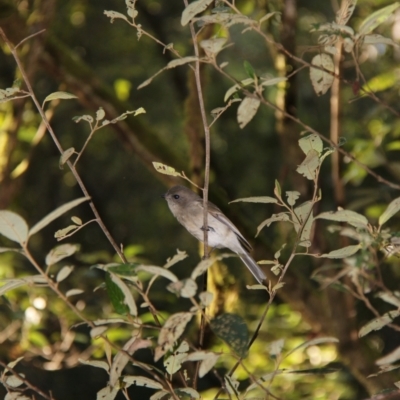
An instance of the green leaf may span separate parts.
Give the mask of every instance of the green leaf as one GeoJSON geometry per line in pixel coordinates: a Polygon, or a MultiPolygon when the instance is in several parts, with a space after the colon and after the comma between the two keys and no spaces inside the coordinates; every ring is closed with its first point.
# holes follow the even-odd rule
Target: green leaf
{"type": "Polygon", "coordinates": [[[227,314],[222,314],[213,319],[210,323],[210,327],[217,336],[228,344],[236,354],[243,358],[247,355],[249,338],[249,334],[247,326],[244,320],[239,316],[235,314],[225,313],[227,314]]]}
{"type": "Polygon", "coordinates": [[[245,202],[264,203],[277,203],[277,199],[272,197],[266,196],[261,196],[257,197],[253,197],[241,198],[229,202],[229,204],[237,202],[245,202]]]}
{"type": "Polygon", "coordinates": [[[90,200],[90,197],[82,197],[67,203],[59,207],[46,216],[30,229],[29,236],[31,236],[39,231],[56,219],[73,208],[82,203],[86,201],[90,200]]]}
{"type": "Polygon", "coordinates": [[[59,99],[70,99],[79,98],[75,95],[71,94],[67,92],[59,91],[52,93],[46,97],[44,101],[43,100],[43,104],[46,102],[59,99]]]}
{"type": "Polygon", "coordinates": [[[252,66],[249,62],[245,60],[244,63],[244,67],[246,72],[249,77],[249,78],[256,79],[257,77],[254,70],[252,66]]]}
{"type": "Polygon", "coordinates": [[[312,134],[302,138],[298,141],[300,147],[306,156],[309,152],[311,150],[316,150],[319,155],[322,153],[323,149],[323,143],[321,139],[318,135],[314,134],[312,134]]]}
{"type": "Polygon", "coordinates": [[[126,264],[122,264],[110,266],[107,270],[108,270],[113,273],[123,276],[137,276],[136,269],[140,264],[138,263],[128,263],[126,264]]]}
{"type": "Polygon", "coordinates": [[[125,297],[122,290],[113,281],[110,273],[106,273],[105,281],[106,285],[107,292],[111,302],[115,310],[115,312],[121,315],[126,315],[128,312],[128,307],[125,303],[125,297]]]}
{"type": "Polygon", "coordinates": [[[337,259],[346,258],[351,256],[355,254],[361,248],[360,245],[351,245],[335,250],[331,251],[331,252],[320,255],[320,257],[333,259],[337,259]]]}
{"type": "Polygon", "coordinates": [[[379,218],[379,225],[381,226],[385,223],[400,210],[400,197],[395,199],[389,204],[387,208],[382,214],[379,218]]]}
{"type": "Polygon", "coordinates": [[[359,28],[359,35],[365,35],[371,32],[378,26],[387,20],[392,14],[400,5],[397,1],[396,3],[392,4],[377,11],[368,16],[361,24],[359,28]]]}
{"type": "Polygon", "coordinates": [[[166,174],[166,175],[183,177],[182,174],[178,173],[174,168],[164,164],[157,162],[152,162],[153,166],[156,170],[158,172],[162,174],[166,174]]]}
{"type": "Polygon", "coordinates": [[[349,210],[339,210],[335,211],[326,212],[322,213],[315,217],[315,219],[324,219],[328,220],[341,222],[345,222],[355,227],[368,228],[368,221],[366,217],[356,212],[349,210]]]}
{"type": "Polygon", "coordinates": [[[400,315],[400,310],[392,310],[394,311],[390,311],[382,316],[374,319],[369,322],[360,329],[359,333],[359,337],[362,337],[366,335],[370,332],[372,331],[376,331],[381,329],[385,326],[390,323],[397,317],[400,315]]]}
{"type": "Polygon", "coordinates": [[[0,213],[0,234],[6,237],[11,240],[23,245],[27,242],[28,236],[28,226],[24,219],[16,213],[6,210],[2,210],[0,213]]]}

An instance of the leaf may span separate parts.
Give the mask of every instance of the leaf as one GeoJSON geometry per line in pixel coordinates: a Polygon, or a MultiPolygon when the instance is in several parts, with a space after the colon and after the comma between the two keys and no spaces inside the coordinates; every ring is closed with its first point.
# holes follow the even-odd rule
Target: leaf
{"type": "Polygon", "coordinates": [[[179,371],[183,362],[186,357],[186,353],[178,353],[180,354],[175,354],[168,357],[164,360],[164,365],[168,373],[171,375],[179,371]]]}
{"type": "Polygon", "coordinates": [[[127,17],[123,14],[118,12],[106,10],[105,9],[104,14],[112,20],[109,22],[113,23],[115,19],[123,19],[126,21],[128,21],[127,17]]]}
{"type": "Polygon", "coordinates": [[[86,201],[90,200],[90,197],[82,197],[67,203],[59,207],[46,216],[29,230],[29,237],[38,232],[53,221],[73,208],[86,201]]]}
{"type": "Polygon", "coordinates": [[[385,44],[394,46],[398,46],[400,45],[393,40],[393,39],[385,37],[381,35],[377,34],[370,34],[372,35],[368,35],[364,36],[363,40],[363,44],[385,44]]]}
{"type": "Polygon", "coordinates": [[[298,231],[302,228],[299,245],[304,247],[308,247],[311,245],[310,241],[312,230],[312,225],[314,220],[312,211],[313,205],[312,201],[307,201],[294,209],[295,215],[296,213],[297,218],[293,220],[294,227],[296,232],[300,232],[298,231]]]}
{"type": "Polygon", "coordinates": [[[260,104],[260,100],[256,98],[246,97],[245,97],[240,104],[237,111],[237,120],[240,128],[243,129],[253,118],[256,114],[260,104]]]}
{"type": "Polygon", "coordinates": [[[340,25],[344,25],[348,22],[354,11],[357,1],[358,0],[343,0],[341,4],[341,6],[339,10],[336,14],[336,23],[340,25]]]}
{"type": "Polygon", "coordinates": [[[196,15],[204,11],[213,1],[214,0],[198,0],[190,3],[184,10],[181,17],[181,25],[184,26],[188,24],[196,15]]]}
{"type": "Polygon", "coordinates": [[[224,378],[225,384],[225,388],[230,395],[233,395],[237,398],[239,398],[240,394],[238,390],[239,384],[239,382],[235,379],[232,377],[228,375],[225,375],[224,378]]]}
{"type": "Polygon", "coordinates": [[[75,148],[73,147],[71,147],[64,151],[60,157],[59,166],[61,170],[63,166],[75,152],[75,148]]]}
{"type": "Polygon", "coordinates": [[[146,377],[140,376],[123,376],[123,381],[126,385],[128,387],[133,384],[139,386],[141,386],[154,389],[161,389],[163,388],[162,384],[152,379],[146,377]]]}
{"type": "Polygon", "coordinates": [[[300,196],[300,192],[296,191],[286,191],[287,201],[290,206],[294,206],[294,205],[296,201],[300,196]]]}
{"type": "Polygon", "coordinates": [[[76,295],[80,295],[78,294],[84,293],[84,291],[80,289],[71,289],[69,290],[65,293],[66,297],[70,297],[76,295]]]}
{"type": "Polygon", "coordinates": [[[217,260],[216,258],[210,258],[202,260],[199,263],[192,272],[191,274],[191,278],[194,280],[205,272],[210,266],[214,264],[217,260]]]}
{"type": "Polygon", "coordinates": [[[287,81],[287,78],[285,77],[275,77],[277,78],[272,78],[268,79],[260,78],[262,79],[261,84],[261,86],[271,86],[279,84],[279,83],[287,81]]]}
{"type": "Polygon", "coordinates": [[[335,250],[334,250],[328,253],[320,255],[320,257],[333,259],[337,259],[346,258],[351,256],[355,254],[362,247],[359,245],[351,245],[335,250]]]}
{"type": "Polygon", "coordinates": [[[119,389],[119,387],[115,386],[116,387],[107,386],[97,392],[96,400],[114,400],[118,393],[119,389]]]}
{"type": "Polygon", "coordinates": [[[24,219],[16,213],[6,210],[0,210],[0,234],[8,238],[9,239],[18,243],[22,246],[27,242],[28,238],[28,226],[24,219]]]}
{"type": "Polygon", "coordinates": [[[257,228],[256,238],[258,236],[260,232],[265,226],[269,227],[271,223],[279,221],[290,221],[289,215],[287,213],[283,212],[282,213],[274,214],[269,218],[261,223],[257,228]]]}
{"type": "Polygon", "coordinates": [[[369,322],[360,329],[359,333],[359,337],[362,337],[366,335],[372,331],[376,331],[381,329],[385,326],[390,323],[397,317],[400,315],[400,310],[394,310],[387,313],[386,313],[382,316],[374,319],[369,322]]]}
{"type": "Polygon", "coordinates": [[[384,212],[383,212],[379,218],[379,226],[381,226],[385,223],[392,217],[400,210],[400,197],[395,199],[388,205],[388,206],[384,212]]]}
{"type": "Polygon", "coordinates": [[[211,303],[212,301],[214,296],[213,293],[206,291],[202,292],[198,296],[200,300],[202,305],[206,307],[208,307],[211,303]]]}
{"type": "Polygon", "coordinates": [[[368,16],[361,24],[359,28],[359,35],[366,35],[372,31],[378,26],[387,20],[392,14],[400,5],[399,1],[394,3],[375,12],[368,16]]]}
{"type": "MultiPolygon", "coordinates": [[[[135,301],[131,292],[127,285],[116,275],[112,273],[108,273],[111,279],[112,284],[113,283],[120,289],[120,293],[117,294],[115,287],[113,293],[115,293],[115,302],[112,301],[115,308],[121,309],[125,309],[130,314],[134,316],[138,315],[137,307],[135,301]],[[115,307],[117,302],[119,306],[115,307]],[[124,305],[128,308],[122,306],[124,305]]],[[[107,288],[108,290],[108,285],[107,288]]]]}
{"type": "Polygon", "coordinates": [[[108,328],[109,327],[103,326],[98,326],[100,327],[96,327],[90,330],[90,334],[91,338],[95,338],[103,334],[108,328]]]}
{"type": "Polygon", "coordinates": [[[254,79],[248,78],[246,79],[241,81],[241,84],[236,84],[229,88],[226,92],[224,98],[224,102],[225,102],[235,93],[243,87],[241,86],[245,86],[249,85],[254,82],[254,79]]]}
{"type": "Polygon", "coordinates": [[[79,227],[76,225],[70,225],[66,227],[55,232],[54,237],[59,241],[66,237],[68,234],[76,230],[79,227]]]}
{"type": "Polygon", "coordinates": [[[178,278],[173,273],[166,269],[161,267],[155,266],[140,266],[136,268],[136,271],[141,271],[149,273],[153,275],[157,275],[162,276],[167,279],[173,282],[178,282],[178,278]]]}
{"type": "Polygon", "coordinates": [[[97,110],[96,115],[96,121],[100,121],[104,119],[105,115],[105,112],[103,108],[101,107],[97,110]]]}
{"type": "Polygon", "coordinates": [[[156,170],[157,172],[168,175],[173,176],[178,176],[183,177],[182,174],[179,173],[173,168],[164,164],[157,162],[152,162],[153,166],[156,170]]]}
{"type": "Polygon", "coordinates": [[[55,264],[63,259],[72,255],[77,251],[79,250],[80,246],[77,244],[65,244],[54,247],[50,252],[49,252],[45,259],[46,265],[50,266],[55,264]]]}
{"type": "Polygon", "coordinates": [[[175,389],[174,392],[178,397],[180,399],[186,398],[188,397],[191,399],[189,400],[196,399],[201,399],[201,397],[199,393],[195,390],[194,389],[189,387],[187,387],[183,388],[175,389]]]}
{"type": "Polygon", "coordinates": [[[302,175],[306,178],[310,180],[314,180],[316,178],[316,174],[320,163],[319,157],[317,151],[313,150],[310,150],[307,155],[303,162],[302,162],[295,171],[302,175]]]}
{"type": "Polygon", "coordinates": [[[149,400],[160,400],[164,399],[165,400],[170,399],[165,397],[171,393],[165,390],[162,390],[155,393],[151,396],[149,400]]]}
{"type": "Polygon", "coordinates": [[[302,138],[298,141],[299,145],[299,146],[306,156],[307,156],[310,150],[315,150],[320,156],[323,150],[323,143],[321,139],[318,135],[314,134],[312,134],[302,138]]]}
{"type": "Polygon", "coordinates": [[[268,345],[268,351],[271,357],[276,357],[281,354],[285,341],[284,339],[279,339],[272,342],[268,345]]]}
{"type": "Polygon", "coordinates": [[[244,62],[244,68],[246,72],[249,77],[249,78],[256,79],[257,77],[253,67],[252,66],[246,59],[244,62]]]}
{"type": "Polygon", "coordinates": [[[199,59],[198,57],[194,56],[188,56],[186,57],[185,57],[170,61],[167,65],[166,68],[169,69],[192,62],[198,61],[199,59]]]}
{"type": "MultiPolygon", "coordinates": [[[[17,377],[13,375],[9,375],[2,378],[4,379],[3,381],[5,385],[15,388],[20,386],[25,383],[24,382],[24,381],[17,377]]],[[[23,377],[24,377],[24,374],[19,374],[23,377]]],[[[16,400],[19,400],[17,397],[16,400]]]]}
{"type": "Polygon", "coordinates": [[[60,99],[70,99],[79,98],[75,95],[71,94],[67,92],[59,91],[55,92],[54,92],[49,95],[44,99],[43,104],[49,101],[60,99]]]}
{"type": "Polygon", "coordinates": [[[205,376],[214,366],[218,360],[220,356],[216,354],[212,353],[207,353],[207,355],[200,364],[199,371],[199,377],[201,378],[205,376]]]}
{"type": "Polygon", "coordinates": [[[377,293],[375,297],[382,299],[384,301],[397,307],[400,308],[400,292],[396,291],[392,293],[382,292],[377,293]]]}
{"type": "MultiPolygon", "coordinates": [[[[385,356],[377,360],[376,361],[375,363],[380,366],[382,365],[386,365],[391,364],[399,360],[400,358],[400,347],[397,347],[397,348],[385,356]]],[[[398,366],[399,368],[400,366],[400,365],[398,366]]]]}
{"type": "Polygon", "coordinates": [[[71,216],[71,220],[76,224],[79,225],[79,226],[83,224],[81,219],[79,217],[73,216],[72,218],[71,216]]]}
{"type": "Polygon", "coordinates": [[[73,270],[75,268],[71,266],[64,266],[58,273],[56,279],[57,282],[60,282],[67,278],[73,270]]]}
{"type": "Polygon", "coordinates": [[[172,257],[167,259],[167,263],[163,266],[164,269],[168,269],[172,266],[179,262],[188,257],[187,253],[184,251],[180,251],[178,248],[177,250],[177,254],[172,257]]]}
{"type": "Polygon", "coordinates": [[[101,368],[109,372],[109,366],[105,361],[93,360],[84,360],[80,358],[77,360],[82,364],[92,366],[97,368],[101,368]]]}
{"type": "Polygon", "coordinates": [[[240,198],[229,202],[229,204],[237,202],[245,202],[264,203],[276,203],[278,202],[276,198],[265,196],[261,196],[257,197],[254,197],[240,198]]]}
{"type": "Polygon", "coordinates": [[[366,217],[356,212],[349,210],[339,210],[335,211],[326,212],[322,213],[315,217],[315,219],[323,219],[340,222],[346,222],[351,225],[357,228],[368,228],[368,221],[366,217]]]}
{"type": "Polygon", "coordinates": [[[264,285],[258,284],[254,284],[256,285],[246,285],[246,288],[249,290],[263,290],[268,291],[268,288],[264,285]]]}
{"type": "Polygon", "coordinates": [[[236,353],[243,358],[247,355],[249,338],[249,334],[247,326],[244,320],[239,316],[235,314],[226,313],[220,315],[215,318],[210,322],[210,326],[213,331],[217,336],[228,344],[232,349],[236,353]]]}
{"type": "Polygon", "coordinates": [[[181,336],[190,320],[192,319],[192,314],[187,312],[181,312],[172,315],[168,318],[161,330],[158,337],[158,345],[155,351],[155,361],[157,361],[168,351],[172,348],[177,339],[181,336]]]}
{"type": "MultiPolygon", "coordinates": [[[[322,70],[314,68],[310,68],[310,77],[314,90],[318,96],[325,94],[329,89],[331,87],[334,80],[334,76],[322,70]]],[[[325,69],[329,71],[334,71],[334,64],[332,59],[330,55],[324,54],[318,54],[312,59],[311,64],[325,69]]]]}
{"type": "Polygon", "coordinates": [[[184,298],[190,298],[195,296],[197,292],[197,287],[198,289],[196,282],[192,279],[188,278],[190,279],[183,279],[185,280],[170,283],[167,287],[167,290],[180,296],[184,298]]]}
{"type": "Polygon", "coordinates": [[[216,56],[222,49],[223,51],[223,47],[227,40],[227,38],[213,38],[215,39],[202,40],[199,45],[203,48],[207,55],[212,56],[216,56]]]}

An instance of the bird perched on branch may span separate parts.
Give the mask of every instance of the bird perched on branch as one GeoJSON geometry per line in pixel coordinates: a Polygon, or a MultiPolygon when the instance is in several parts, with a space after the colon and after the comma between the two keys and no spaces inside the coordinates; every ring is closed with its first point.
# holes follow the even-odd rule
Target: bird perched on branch
{"type": "MultiPolygon", "coordinates": [[[[213,248],[227,248],[236,253],[241,259],[259,283],[263,283],[266,278],[264,273],[249,254],[251,250],[251,246],[235,226],[222,212],[219,208],[210,202],[208,202],[207,211],[208,209],[207,221],[208,245],[213,248]]],[[[204,242],[204,218],[203,214],[204,210],[203,203],[203,199],[191,190],[181,185],[177,185],[168,190],[164,196],[172,213],[177,219],[194,237],[200,241],[204,242]]]]}

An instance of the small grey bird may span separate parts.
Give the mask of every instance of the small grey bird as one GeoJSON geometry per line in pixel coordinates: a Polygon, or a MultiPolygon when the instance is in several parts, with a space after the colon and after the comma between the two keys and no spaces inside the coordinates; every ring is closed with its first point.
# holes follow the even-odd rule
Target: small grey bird
{"type": "MultiPolygon", "coordinates": [[[[260,284],[267,278],[264,273],[249,254],[251,250],[251,246],[235,226],[222,212],[219,208],[210,202],[208,202],[208,215],[207,220],[208,228],[208,245],[214,248],[227,248],[239,255],[244,263],[260,284]]],[[[172,213],[177,219],[194,237],[200,241],[204,242],[203,213],[203,199],[191,190],[183,186],[177,185],[168,190],[164,196],[172,213]]]]}

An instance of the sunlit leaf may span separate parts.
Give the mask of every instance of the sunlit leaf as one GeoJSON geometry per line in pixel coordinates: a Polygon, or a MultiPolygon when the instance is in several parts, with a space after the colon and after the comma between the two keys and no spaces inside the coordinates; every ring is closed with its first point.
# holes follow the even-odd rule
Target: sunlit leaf
{"type": "Polygon", "coordinates": [[[43,102],[43,104],[46,102],[59,99],[71,99],[78,98],[77,96],[69,93],[67,92],[60,91],[52,93],[45,98],[43,102]]]}
{"type": "Polygon", "coordinates": [[[63,166],[75,152],[75,148],[73,147],[71,147],[64,151],[60,157],[59,166],[62,169],[63,166]]]}
{"type": "Polygon", "coordinates": [[[97,368],[101,368],[107,371],[108,373],[109,369],[109,365],[104,361],[94,360],[84,360],[80,358],[77,360],[82,364],[92,366],[97,368]]]}
{"type": "Polygon", "coordinates": [[[67,203],[59,207],[50,213],[41,220],[31,228],[29,232],[29,236],[30,236],[38,232],[53,221],[73,208],[86,201],[90,200],[90,197],[82,197],[67,203]]]}
{"type": "Polygon", "coordinates": [[[215,38],[211,39],[200,41],[200,45],[208,55],[216,56],[223,48],[223,47],[227,40],[227,38],[215,38]]]}
{"type": "Polygon", "coordinates": [[[260,196],[258,197],[254,197],[240,198],[229,202],[229,204],[237,202],[245,202],[264,203],[277,203],[277,199],[272,197],[264,196],[260,196]]]}
{"type": "Polygon", "coordinates": [[[167,320],[161,330],[158,337],[158,345],[155,351],[155,361],[158,361],[165,353],[171,349],[176,341],[183,333],[187,325],[192,318],[193,314],[186,312],[182,312],[171,315],[167,320]]]}
{"type": "Polygon", "coordinates": [[[177,282],[178,278],[173,273],[166,269],[161,267],[155,266],[147,266],[141,265],[136,268],[136,271],[141,271],[149,273],[153,275],[157,275],[162,276],[167,279],[173,282],[177,282]]]}
{"type": "Polygon", "coordinates": [[[172,266],[179,262],[188,257],[187,253],[184,251],[180,251],[178,248],[177,250],[177,254],[172,257],[167,259],[167,263],[163,266],[164,269],[168,269],[172,266]]]}
{"type": "MultiPolygon", "coordinates": [[[[400,347],[397,347],[397,348],[388,354],[383,357],[379,358],[375,363],[378,365],[384,365],[391,364],[399,360],[400,358],[400,347]]],[[[400,366],[400,365],[398,366],[399,368],[400,366]]]]}
{"type": "Polygon", "coordinates": [[[300,192],[296,191],[286,191],[287,201],[290,206],[294,206],[296,201],[300,196],[300,192]]]}
{"type": "MultiPolygon", "coordinates": [[[[319,96],[325,94],[329,89],[331,87],[335,77],[331,74],[320,69],[310,68],[310,77],[315,93],[319,96]]],[[[334,64],[332,59],[330,55],[324,54],[318,54],[312,59],[311,64],[333,72],[334,70],[334,64]]]]}
{"type": "Polygon", "coordinates": [[[153,165],[157,172],[168,175],[173,176],[178,176],[182,177],[181,173],[178,172],[173,168],[164,164],[157,162],[152,162],[153,165]]]}
{"type": "Polygon", "coordinates": [[[392,4],[381,9],[376,11],[368,16],[361,24],[359,28],[359,35],[365,35],[371,32],[378,26],[387,20],[400,5],[399,1],[392,4]]]}
{"type": "Polygon", "coordinates": [[[123,19],[127,21],[128,20],[126,16],[125,15],[118,12],[106,10],[105,9],[104,14],[112,20],[109,22],[113,23],[115,19],[123,19]]]}
{"type": "Polygon", "coordinates": [[[202,305],[206,307],[207,307],[210,305],[212,301],[214,296],[213,293],[206,291],[205,292],[201,292],[198,297],[199,297],[200,300],[202,305]]]}
{"type": "Polygon", "coordinates": [[[314,134],[312,134],[302,138],[298,141],[299,145],[299,146],[306,156],[307,156],[310,151],[311,150],[315,150],[318,154],[319,155],[322,153],[323,149],[323,143],[321,139],[318,135],[314,134]]]}
{"type": "Polygon", "coordinates": [[[80,246],[77,244],[65,244],[57,246],[50,251],[46,257],[45,261],[48,266],[52,265],[62,260],[63,259],[72,255],[77,251],[79,250],[80,246]]]}
{"type": "Polygon", "coordinates": [[[374,319],[369,322],[360,329],[359,333],[359,337],[362,337],[366,335],[372,331],[376,331],[382,329],[382,328],[390,323],[396,318],[400,315],[400,310],[392,310],[394,311],[390,311],[382,316],[374,319]]]}
{"type": "Polygon", "coordinates": [[[287,78],[285,77],[278,77],[274,78],[266,79],[261,78],[261,86],[271,86],[279,84],[279,83],[287,81],[287,78]]]}
{"type": "Polygon", "coordinates": [[[180,281],[170,283],[167,287],[167,291],[168,290],[184,298],[188,298],[193,297],[195,296],[197,292],[197,287],[198,289],[196,282],[192,279],[188,278],[180,281]]]}
{"type": "Polygon", "coordinates": [[[85,292],[84,291],[80,289],[72,289],[68,290],[65,294],[67,298],[68,297],[81,294],[85,292]]]}
{"type": "Polygon", "coordinates": [[[119,387],[115,386],[116,387],[107,386],[98,391],[97,393],[96,400],[114,400],[118,393],[119,389],[119,387]]]}
{"type": "Polygon", "coordinates": [[[6,210],[0,210],[0,234],[15,242],[19,243],[20,245],[24,245],[28,239],[28,226],[24,219],[16,213],[6,210]]]}
{"type": "Polygon", "coordinates": [[[269,227],[271,223],[281,221],[290,221],[289,215],[287,213],[283,212],[282,213],[274,214],[269,218],[261,223],[257,228],[256,238],[258,236],[260,232],[265,226],[269,227]]]}
{"type": "Polygon", "coordinates": [[[67,278],[73,270],[75,268],[71,266],[64,266],[58,273],[56,277],[56,281],[59,282],[60,282],[67,278]]]}
{"type": "Polygon", "coordinates": [[[381,226],[385,223],[392,217],[400,210],[400,197],[393,200],[379,218],[379,225],[381,226]]]}
{"type": "Polygon", "coordinates": [[[349,20],[353,13],[357,2],[357,0],[342,0],[341,5],[339,10],[336,14],[336,22],[341,25],[345,25],[349,20]]]}

